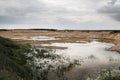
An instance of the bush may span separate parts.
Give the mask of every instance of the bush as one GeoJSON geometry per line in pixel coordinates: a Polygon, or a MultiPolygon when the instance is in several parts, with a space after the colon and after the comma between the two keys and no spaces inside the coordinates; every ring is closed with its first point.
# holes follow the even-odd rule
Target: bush
{"type": "Polygon", "coordinates": [[[120,71],[118,70],[113,70],[111,74],[111,77],[108,73],[105,77],[101,77],[97,80],[120,80],[120,71]]]}
{"type": "MultiPolygon", "coordinates": [[[[0,68],[1,72],[9,72],[8,75],[13,75],[12,77],[16,76],[15,75],[19,77],[19,78],[13,79],[16,80],[20,78],[21,78],[24,80],[32,80],[32,72],[29,66],[28,64],[27,66],[27,58],[25,54],[24,54],[27,50],[28,52],[28,48],[24,46],[19,44],[16,42],[9,39],[4,38],[0,37],[0,68]]],[[[7,75],[3,73],[3,75],[0,75],[0,80],[8,80],[14,80],[10,77],[9,76],[8,79],[7,78],[7,76],[4,75],[7,75]]]]}

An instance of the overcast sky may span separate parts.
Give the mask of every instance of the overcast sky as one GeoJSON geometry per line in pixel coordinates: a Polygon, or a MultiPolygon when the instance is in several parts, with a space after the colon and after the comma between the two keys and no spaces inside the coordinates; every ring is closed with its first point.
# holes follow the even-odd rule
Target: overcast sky
{"type": "Polygon", "coordinates": [[[120,0],[0,0],[0,28],[49,28],[66,29],[115,29],[120,30],[120,0]]]}

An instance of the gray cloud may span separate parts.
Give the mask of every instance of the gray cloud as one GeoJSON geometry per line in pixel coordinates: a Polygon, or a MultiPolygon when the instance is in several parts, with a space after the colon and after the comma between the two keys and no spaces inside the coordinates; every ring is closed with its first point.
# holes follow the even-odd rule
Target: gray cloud
{"type": "Polygon", "coordinates": [[[100,9],[99,10],[100,13],[103,13],[107,15],[108,16],[109,16],[114,19],[118,21],[120,21],[120,4],[115,4],[119,2],[120,2],[119,0],[113,0],[105,6],[100,9]]]}
{"type": "Polygon", "coordinates": [[[1,15],[6,16],[15,16],[22,17],[26,17],[35,13],[37,13],[41,14],[46,11],[47,11],[45,6],[44,3],[40,2],[39,4],[38,0],[0,0],[0,8],[1,6],[0,11],[0,15],[3,16],[1,15]]]}
{"type": "Polygon", "coordinates": [[[0,24],[19,24],[34,23],[40,23],[38,22],[45,19],[43,15],[45,15],[48,11],[48,10],[45,5],[42,1],[40,2],[37,0],[0,0],[0,24]]]}
{"type": "Polygon", "coordinates": [[[6,16],[0,16],[0,23],[4,23],[2,24],[7,23],[11,23],[16,22],[16,19],[12,17],[6,16]]]}
{"type": "Polygon", "coordinates": [[[70,1],[66,0],[0,0],[0,24],[35,24],[44,25],[50,27],[51,25],[54,26],[63,26],[61,27],[67,26],[76,27],[76,25],[79,29],[80,25],[82,29],[86,27],[87,28],[90,26],[92,26],[96,27],[96,25],[109,26],[109,23],[111,23],[112,19],[105,18],[107,17],[105,16],[108,15],[118,21],[116,21],[115,20],[114,25],[118,25],[115,22],[119,21],[120,21],[119,13],[120,13],[119,7],[120,7],[119,5],[116,5],[117,1],[118,0],[112,0],[109,2],[106,3],[108,3],[107,5],[103,7],[103,6],[106,2],[107,1],[105,0],[68,0],[70,1]],[[98,12],[98,8],[99,8],[102,7],[99,11],[100,12],[99,14],[98,12]],[[106,14],[106,15],[101,15],[101,13],[104,14],[106,14]],[[108,24],[104,23],[107,22],[108,24]],[[85,27],[83,27],[84,25],[85,27]]]}
{"type": "Polygon", "coordinates": [[[117,0],[111,0],[113,1],[109,2],[109,4],[114,5],[115,4],[117,0]]]}

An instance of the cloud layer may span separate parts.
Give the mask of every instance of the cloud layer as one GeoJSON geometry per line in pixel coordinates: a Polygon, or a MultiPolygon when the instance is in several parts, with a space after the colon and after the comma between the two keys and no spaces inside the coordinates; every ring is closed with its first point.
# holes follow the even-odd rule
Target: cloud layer
{"type": "Polygon", "coordinates": [[[98,11],[105,14],[118,21],[120,21],[120,1],[118,0],[113,0],[107,4],[107,5],[103,7],[98,11]]]}
{"type": "Polygon", "coordinates": [[[120,1],[118,0],[68,0],[70,1],[66,0],[0,0],[0,24],[31,24],[31,25],[35,24],[39,24],[40,27],[45,26],[53,28],[55,28],[50,26],[53,26],[58,27],[73,28],[75,27],[79,29],[89,29],[93,28],[98,29],[103,29],[104,27],[107,29],[112,28],[110,29],[114,29],[113,25],[114,26],[116,26],[118,30],[120,23],[119,24],[120,18],[120,3],[119,5],[120,1]]]}

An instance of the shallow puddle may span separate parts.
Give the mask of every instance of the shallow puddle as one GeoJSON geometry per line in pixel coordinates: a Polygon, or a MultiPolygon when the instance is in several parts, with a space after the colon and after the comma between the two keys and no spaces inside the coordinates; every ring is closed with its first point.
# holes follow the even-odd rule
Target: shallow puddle
{"type": "MultiPolygon", "coordinates": [[[[34,47],[33,52],[34,53],[29,53],[28,56],[32,56],[33,58],[33,62],[30,64],[33,65],[36,67],[35,72],[36,73],[39,75],[38,78],[44,78],[44,80],[90,80],[87,78],[93,79],[93,80],[105,73],[109,71],[107,70],[118,70],[118,69],[120,66],[120,54],[114,51],[107,51],[107,49],[115,45],[110,43],[98,42],[98,40],[92,40],[94,41],[90,40],[90,42],[79,40],[74,43],[60,43],[42,44],[32,44],[32,47],[34,47]]],[[[34,36],[27,38],[29,37],[22,36],[24,37],[14,38],[12,39],[28,40],[32,40],[37,41],[56,40],[61,38],[57,38],[48,36],[34,36]]]]}
{"type": "Polygon", "coordinates": [[[59,39],[54,37],[48,36],[33,36],[29,37],[23,36],[19,36],[21,37],[14,37],[10,39],[21,40],[28,40],[41,41],[50,40],[54,40],[59,39]]]}
{"type": "Polygon", "coordinates": [[[45,36],[34,36],[29,39],[34,40],[42,41],[41,40],[43,41],[44,40],[56,40],[55,37],[45,36]]]}
{"type": "MultiPolygon", "coordinates": [[[[110,47],[114,46],[114,44],[101,42],[93,41],[92,42],[82,43],[59,43],[45,44],[40,45],[42,46],[50,46],[63,47],[67,47],[67,48],[62,50],[60,49],[51,49],[45,48],[43,49],[48,50],[48,54],[52,54],[52,56],[54,55],[54,58],[55,59],[52,59],[53,57],[48,58],[44,58],[45,56],[41,58],[37,59],[36,57],[37,65],[41,66],[41,63],[44,68],[40,68],[42,69],[45,69],[46,66],[48,70],[48,66],[51,66],[53,68],[49,68],[48,73],[48,80],[81,80],[87,80],[88,78],[95,79],[100,75],[101,75],[101,72],[104,71],[104,73],[108,71],[109,70],[118,69],[120,66],[120,54],[116,53],[118,52],[107,51],[106,49],[110,48],[110,47]],[[72,64],[70,63],[74,64],[74,68],[72,65],[72,68],[70,67],[69,66],[72,64]],[[51,71],[51,69],[56,71],[55,72],[51,71]],[[62,69],[63,65],[65,70],[62,69]],[[70,68],[70,69],[66,69],[66,68],[70,68]],[[55,56],[59,56],[57,57],[55,57],[55,56]],[[58,73],[60,74],[55,74],[58,73]],[[58,77],[53,77],[56,76],[58,77]],[[65,67],[66,65],[67,67],[65,67]],[[59,78],[61,79],[58,79],[59,78]]],[[[38,43],[37,45],[37,47],[40,46],[38,43]]],[[[43,48],[39,48],[40,51],[43,48]]],[[[36,45],[32,44],[35,46],[36,46],[36,45]]],[[[46,51],[45,55],[47,53],[46,51]]],[[[37,52],[36,53],[37,55],[37,52]]]]}

